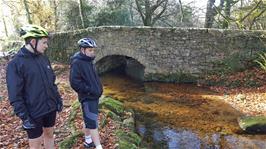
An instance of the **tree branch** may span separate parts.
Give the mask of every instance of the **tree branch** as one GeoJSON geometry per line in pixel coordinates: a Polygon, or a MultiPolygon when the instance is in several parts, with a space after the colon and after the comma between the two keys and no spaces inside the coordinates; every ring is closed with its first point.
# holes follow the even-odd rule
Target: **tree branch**
{"type": "Polygon", "coordinates": [[[139,0],[135,0],[137,8],[137,10],[140,14],[143,21],[144,23],[145,18],[141,9],[141,7],[138,1],[139,0]]]}
{"type": "Polygon", "coordinates": [[[265,12],[266,12],[266,7],[265,9],[261,11],[258,15],[254,17],[250,25],[249,29],[252,29],[252,27],[257,19],[258,18],[265,12]]]}
{"type": "Polygon", "coordinates": [[[168,1],[169,0],[164,1],[166,2],[163,7],[163,10],[157,15],[156,15],[152,21],[152,24],[154,24],[161,16],[165,11],[167,7],[168,1]]]}
{"type": "Polygon", "coordinates": [[[255,7],[250,10],[243,18],[239,20],[239,22],[243,22],[251,13],[257,9],[262,2],[262,0],[260,0],[255,7]]]}

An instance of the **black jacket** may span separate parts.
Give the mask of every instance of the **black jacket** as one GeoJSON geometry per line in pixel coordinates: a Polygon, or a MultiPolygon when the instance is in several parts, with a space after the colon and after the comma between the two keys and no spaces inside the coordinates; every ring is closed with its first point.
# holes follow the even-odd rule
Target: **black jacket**
{"type": "Polygon", "coordinates": [[[22,120],[30,116],[33,118],[36,118],[56,110],[56,103],[62,100],[58,92],[57,87],[55,84],[55,76],[50,63],[47,57],[43,55],[37,55],[29,51],[24,47],[22,47],[12,60],[8,63],[7,70],[6,78],[9,98],[10,102],[14,109],[14,111],[22,120]]]}
{"type": "Polygon", "coordinates": [[[95,66],[93,63],[94,58],[89,57],[79,52],[78,52],[72,57],[71,58],[71,62],[70,79],[70,83],[72,88],[78,93],[79,99],[81,102],[85,100],[96,100],[101,96],[103,91],[101,82],[100,81],[98,74],[96,72],[95,66]]]}

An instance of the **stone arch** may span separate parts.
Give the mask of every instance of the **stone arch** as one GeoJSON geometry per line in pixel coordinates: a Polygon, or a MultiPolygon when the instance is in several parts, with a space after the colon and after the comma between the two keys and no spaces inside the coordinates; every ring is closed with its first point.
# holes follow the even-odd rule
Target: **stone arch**
{"type": "Polygon", "coordinates": [[[102,74],[111,71],[115,70],[125,74],[135,79],[142,81],[144,80],[145,65],[140,62],[136,59],[135,58],[123,55],[119,55],[116,54],[112,55],[107,55],[96,60],[96,67],[99,74],[102,74]]]}

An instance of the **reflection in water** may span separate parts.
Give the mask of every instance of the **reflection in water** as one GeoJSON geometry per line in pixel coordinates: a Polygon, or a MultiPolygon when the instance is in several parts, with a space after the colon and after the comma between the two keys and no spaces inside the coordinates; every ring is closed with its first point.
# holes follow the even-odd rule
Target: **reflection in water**
{"type": "Polygon", "coordinates": [[[109,95],[122,101],[123,101],[126,106],[132,108],[136,111],[137,129],[138,131],[144,138],[143,146],[146,146],[150,149],[202,149],[247,149],[251,148],[266,149],[266,135],[254,135],[238,134],[242,133],[237,123],[237,118],[243,114],[234,109],[229,105],[223,102],[223,95],[221,95],[195,85],[185,85],[166,83],[159,83],[153,82],[141,84],[142,83],[135,82],[124,76],[108,74],[103,76],[102,79],[104,86],[104,94],[109,95]]]}
{"type": "Polygon", "coordinates": [[[247,137],[230,135],[224,136],[220,134],[217,133],[213,134],[206,134],[205,137],[201,137],[196,133],[192,131],[179,129],[172,129],[168,127],[161,127],[155,126],[154,125],[152,129],[148,129],[142,124],[138,124],[137,127],[137,131],[147,140],[149,140],[153,143],[149,144],[145,144],[150,148],[155,149],[212,149],[219,149],[223,148],[238,149],[266,149],[266,144],[265,140],[261,140],[247,137]]]}
{"type": "Polygon", "coordinates": [[[199,149],[200,147],[200,139],[197,137],[198,136],[190,131],[177,131],[169,129],[165,129],[164,131],[163,129],[163,133],[167,140],[166,140],[168,143],[168,148],[190,148],[199,149]]]}
{"type": "Polygon", "coordinates": [[[231,136],[226,136],[225,138],[226,144],[227,142],[228,147],[232,148],[241,149],[266,149],[266,144],[265,139],[263,140],[250,139],[250,138],[238,136],[239,137],[231,136]]]}

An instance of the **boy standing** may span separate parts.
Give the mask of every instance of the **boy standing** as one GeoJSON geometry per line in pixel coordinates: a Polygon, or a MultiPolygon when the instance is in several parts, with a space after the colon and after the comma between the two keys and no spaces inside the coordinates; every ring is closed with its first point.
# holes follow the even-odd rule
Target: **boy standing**
{"type": "Polygon", "coordinates": [[[88,148],[96,146],[96,149],[103,149],[100,143],[100,139],[98,131],[98,107],[99,99],[103,92],[102,85],[100,81],[99,77],[96,72],[95,65],[92,63],[95,58],[95,49],[97,46],[94,40],[90,38],[83,38],[78,41],[78,44],[80,51],[75,54],[71,59],[70,82],[71,86],[78,94],[79,100],[81,103],[85,127],[83,130],[85,135],[85,139],[84,146],[88,148]]]}
{"type": "Polygon", "coordinates": [[[26,130],[29,140],[30,149],[41,149],[43,142],[46,149],[54,149],[54,128],[56,117],[56,112],[61,112],[63,107],[62,101],[55,83],[55,76],[48,58],[43,54],[48,47],[48,32],[42,27],[35,25],[27,25],[21,28],[20,33],[21,37],[25,39],[25,44],[8,64],[6,77],[9,100],[16,114],[22,121],[22,127],[26,130]]]}

